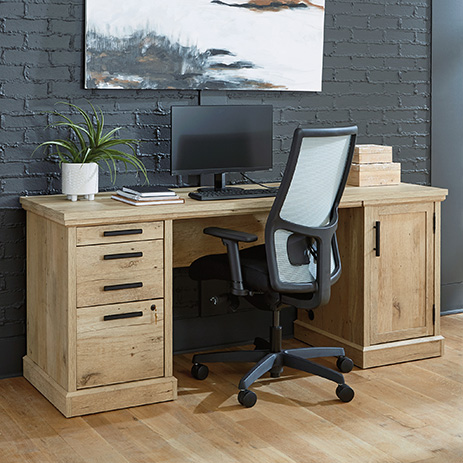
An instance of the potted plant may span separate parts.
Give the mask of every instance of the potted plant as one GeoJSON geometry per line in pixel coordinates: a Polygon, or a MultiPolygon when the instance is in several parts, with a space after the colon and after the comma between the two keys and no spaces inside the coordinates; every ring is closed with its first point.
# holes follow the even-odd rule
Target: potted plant
{"type": "Polygon", "coordinates": [[[93,111],[87,112],[76,105],[64,102],[60,102],[78,111],[78,115],[82,116],[82,121],[78,122],[73,121],[70,117],[56,111],[50,112],[61,119],[48,127],[62,127],[70,129],[71,135],[70,139],[58,139],[41,143],[37,149],[44,146],[55,148],[47,154],[51,156],[55,155],[59,158],[62,169],[62,191],[71,200],[76,202],[78,195],[84,195],[85,199],[93,200],[95,195],[98,191],[98,165],[106,165],[110,173],[111,181],[115,183],[116,173],[116,163],[120,161],[124,164],[126,168],[130,165],[142,172],[147,182],[148,180],[146,168],[136,155],[135,146],[138,140],[114,138],[121,126],[104,133],[104,117],[101,108],[95,107],[89,102],[93,111]],[[129,153],[120,150],[115,147],[122,146],[130,148],[129,153]]]}

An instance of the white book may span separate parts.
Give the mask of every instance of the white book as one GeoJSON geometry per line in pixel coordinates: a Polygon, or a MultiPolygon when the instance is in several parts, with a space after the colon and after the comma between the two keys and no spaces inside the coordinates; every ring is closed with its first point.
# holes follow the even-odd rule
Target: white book
{"type": "Polygon", "coordinates": [[[122,190],[127,193],[138,195],[142,197],[165,196],[176,196],[176,193],[168,188],[163,186],[157,186],[143,185],[141,186],[137,186],[123,187],[122,190]]]}
{"type": "Polygon", "coordinates": [[[138,194],[134,194],[121,190],[117,190],[116,193],[118,195],[132,200],[139,201],[148,201],[158,199],[177,199],[180,197],[174,193],[173,195],[166,195],[146,196],[142,196],[138,194]]]}
{"type": "Polygon", "coordinates": [[[167,199],[166,198],[160,199],[155,199],[140,201],[132,200],[128,198],[117,195],[112,195],[111,198],[131,205],[138,206],[156,205],[175,204],[181,204],[185,202],[183,198],[179,198],[167,199]]]}

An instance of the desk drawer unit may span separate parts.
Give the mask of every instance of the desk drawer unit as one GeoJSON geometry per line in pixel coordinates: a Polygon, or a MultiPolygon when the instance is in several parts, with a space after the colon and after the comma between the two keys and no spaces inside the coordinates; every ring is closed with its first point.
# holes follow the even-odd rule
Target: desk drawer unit
{"type": "Polygon", "coordinates": [[[172,256],[172,222],[111,223],[110,219],[102,218],[98,225],[65,225],[28,211],[28,348],[24,363],[24,376],[33,384],[67,417],[176,399],[176,380],[172,374],[171,288],[172,256]]]}
{"type": "Polygon", "coordinates": [[[77,315],[77,389],[82,388],[159,377],[164,375],[163,303],[161,299],[140,302],[99,306],[79,309],[77,315]]]}

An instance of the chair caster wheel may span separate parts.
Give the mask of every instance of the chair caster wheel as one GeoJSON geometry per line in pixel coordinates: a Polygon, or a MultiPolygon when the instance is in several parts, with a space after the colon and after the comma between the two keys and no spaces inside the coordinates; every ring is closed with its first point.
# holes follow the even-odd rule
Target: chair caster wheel
{"type": "Polygon", "coordinates": [[[283,367],[277,367],[279,366],[272,368],[270,371],[270,376],[273,378],[278,378],[280,377],[282,372],[283,372],[283,367]]]}
{"type": "Polygon", "coordinates": [[[198,380],[202,380],[206,379],[209,373],[209,368],[205,365],[197,363],[196,363],[192,366],[191,371],[191,373],[194,378],[198,380]]]}
{"type": "Polygon", "coordinates": [[[350,402],[354,397],[354,392],[352,388],[351,388],[346,384],[339,384],[336,390],[336,394],[339,399],[343,402],[350,402]]]}
{"type": "Polygon", "coordinates": [[[250,408],[254,406],[257,400],[257,397],[255,393],[249,390],[241,390],[238,395],[238,399],[239,403],[247,408],[250,408]]]}
{"type": "Polygon", "coordinates": [[[344,356],[340,356],[337,358],[336,365],[337,367],[341,372],[346,373],[350,372],[353,368],[354,364],[352,360],[349,358],[344,356]]]}

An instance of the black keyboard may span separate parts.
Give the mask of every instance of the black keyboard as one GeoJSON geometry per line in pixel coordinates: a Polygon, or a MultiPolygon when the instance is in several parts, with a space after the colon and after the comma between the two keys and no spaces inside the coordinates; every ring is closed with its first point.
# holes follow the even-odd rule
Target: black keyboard
{"type": "Polygon", "coordinates": [[[216,200],[239,199],[267,197],[275,197],[279,189],[276,187],[272,187],[270,188],[262,188],[248,189],[236,188],[210,189],[201,190],[189,193],[190,197],[197,200],[216,200]]]}

